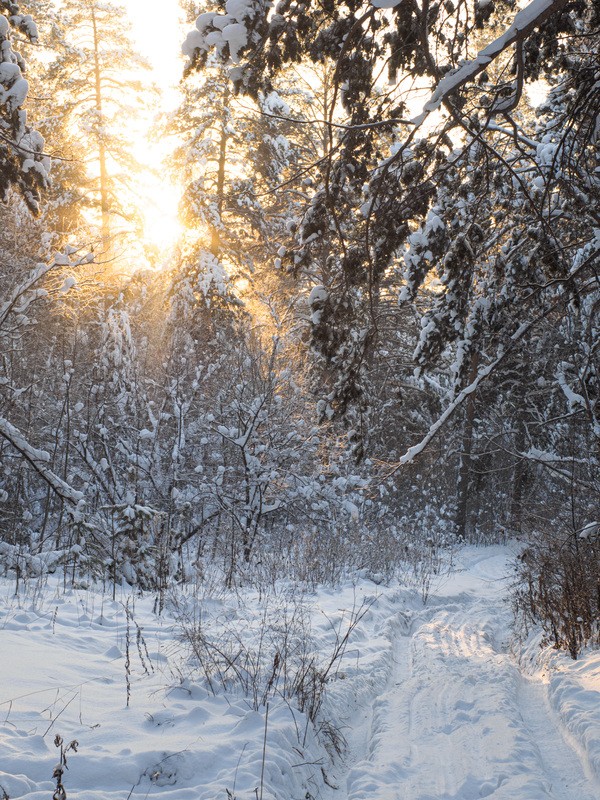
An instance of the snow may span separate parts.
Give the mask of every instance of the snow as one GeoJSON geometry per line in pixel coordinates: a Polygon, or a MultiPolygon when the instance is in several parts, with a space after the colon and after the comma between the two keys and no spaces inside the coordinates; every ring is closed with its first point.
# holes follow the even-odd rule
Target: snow
{"type": "Polygon", "coordinates": [[[65,277],[64,281],[62,285],[59,289],[59,292],[65,293],[71,290],[72,288],[77,286],[77,280],[75,276],[70,275],[70,276],[65,277]]]}
{"type": "MultiPolygon", "coordinates": [[[[22,75],[20,67],[16,63],[4,62],[0,64],[0,104],[4,104],[8,107],[9,111],[14,111],[22,106],[26,99],[29,88],[28,81],[22,75]]],[[[6,20],[2,16],[1,19],[6,20]]]]}
{"type": "Polygon", "coordinates": [[[595,521],[589,523],[581,530],[579,534],[579,538],[585,540],[596,540],[600,535],[600,522],[595,521]]]}
{"type": "Polygon", "coordinates": [[[325,304],[329,296],[328,290],[323,285],[317,285],[312,288],[308,299],[309,305],[311,308],[311,321],[313,325],[318,325],[321,320],[325,304]]]}
{"type": "Polygon", "coordinates": [[[309,297],[308,301],[310,306],[320,303],[324,303],[327,301],[329,294],[326,288],[321,285],[317,285],[312,288],[309,297]]]}
{"type": "Polygon", "coordinates": [[[37,43],[38,39],[38,31],[37,26],[30,14],[26,14],[24,15],[20,15],[20,19],[19,26],[26,34],[32,42],[37,43]]]}
{"type": "Polygon", "coordinates": [[[174,589],[167,594],[163,615],[154,614],[155,596],[135,597],[120,588],[115,599],[93,588],[64,590],[61,575],[28,579],[15,596],[15,580],[0,578],[0,785],[10,799],[47,800],[54,789],[52,773],[59,756],[53,737],[79,741],[78,752],[70,752],[63,781],[69,800],[108,800],[163,797],[167,800],[215,800],[226,797],[295,800],[310,797],[321,800],[474,800],[485,796],[497,800],[593,800],[600,791],[600,652],[587,652],[575,663],[564,654],[540,646],[539,634],[522,643],[511,639],[507,593],[518,545],[465,549],[454,555],[454,571],[443,570],[426,593],[405,579],[386,586],[365,571],[336,589],[322,588],[295,604],[299,587],[283,586],[260,595],[248,590],[209,592],[210,579],[193,590],[174,589]],[[309,656],[323,668],[351,619],[356,623],[341,659],[328,675],[320,714],[322,738],[295,700],[272,692],[268,705],[252,695],[252,663],[265,689],[276,652],[282,653],[289,631],[309,630],[309,656]],[[248,693],[233,681],[234,668],[221,684],[213,670],[213,693],[198,666],[192,666],[178,620],[202,619],[203,635],[224,653],[230,646],[247,668],[248,693]],[[325,720],[340,734],[341,754],[326,749],[325,720]],[[300,627],[288,616],[295,609],[300,627]]]}
{"type": "Polygon", "coordinates": [[[508,47],[515,42],[525,37],[536,27],[542,24],[549,15],[560,10],[567,0],[532,0],[526,7],[518,11],[511,24],[502,35],[497,38],[479,52],[475,58],[464,62],[455,70],[447,74],[440,80],[420,114],[411,121],[416,126],[421,125],[430,113],[438,109],[447,97],[482,71],[508,47]]]}
{"type": "Polygon", "coordinates": [[[21,107],[25,101],[29,88],[28,81],[23,78],[20,78],[12,85],[6,95],[5,101],[11,110],[13,110],[21,107]]]}
{"type": "Polygon", "coordinates": [[[182,44],[181,51],[184,56],[191,58],[195,50],[204,48],[205,40],[205,35],[197,30],[189,32],[182,44]]]}
{"type": "Polygon", "coordinates": [[[227,0],[226,5],[226,12],[239,22],[243,22],[244,20],[252,17],[252,7],[253,3],[252,0],[227,0]]]}
{"type": "Polygon", "coordinates": [[[195,24],[198,31],[203,32],[212,24],[216,14],[215,12],[206,12],[199,15],[197,19],[195,24]]]}
{"type": "Polygon", "coordinates": [[[234,63],[239,63],[239,53],[247,44],[247,28],[241,23],[233,23],[225,26],[222,32],[222,38],[229,44],[230,56],[234,63]]]}
{"type": "MultiPolygon", "coordinates": [[[[20,79],[22,76],[20,68],[16,63],[4,62],[0,64],[0,82],[6,83],[20,79]]],[[[6,24],[6,20],[4,17],[0,17],[0,25],[3,19],[6,24]]]]}
{"type": "Polygon", "coordinates": [[[572,411],[579,406],[586,411],[587,405],[584,397],[580,394],[574,391],[568,383],[565,376],[565,372],[569,365],[563,361],[556,373],[556,378],[561,389],[568,402],[569,411],[572,411]]]}
{"type": "Polygon", "coordinates": [[[252,0],[227,0],[224,14],[209,12],[202,13],[196,20],[196,30],[189,33],[182,47],[183,54],[191,58],[196,50],[205,51],[212,47],[222,52],[225,44],[228,45],[230,59],[233,64],[239,63],[241,50],[248,44],[248,33],[247,22],[252,19],[254,12],[252,0]]]}
{"type": "MultiPolygon", "coordinates": [[[[20,430],[0,416],[0,436],[8,441],[31,465],[46,481],[59,496],[76,506],[83,500],[83,494],[75,490],[46,466],[51,461],[50,454],[46,451],[40,450],[31,446],[20,430]]],[[[0,319],[2,315],[0,311],[0,319]]]]}

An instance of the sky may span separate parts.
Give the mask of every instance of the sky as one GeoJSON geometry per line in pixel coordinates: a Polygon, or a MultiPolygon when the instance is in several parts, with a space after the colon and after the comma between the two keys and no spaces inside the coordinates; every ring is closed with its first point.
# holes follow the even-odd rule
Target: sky
{"type": "Polygon", "coordinates": [[[135,43],[138,49],[151,63],[155,74],[155,80],[162,87],[167,88],[177,84],[182,74],[181,45],[187,31],[187,26],[180,21],[182,15],[177,0],[132,0],[123,0],[123,4],[127,9],[131,18],[135,43]]]}
{"type": "MultiPolygon", "coordinates": [[[[134,48],[151,63],[153,71],[153,78],[161,93],[156,105],[156,112],[172,110],[176,106],[178,98],[177,86],[182,76],[184,62],[181,53],[181,45],[188,28],[181,22],[181,13],[177,0],[121,0],[131,17],[134,48]]],[[[136,189],[141,193],[141,210],[145,219],[145,233],[147,241],[160,249],[166,258],[178,234],[177,206],[181,190],[171,184],[161,168],[161,161],[168,154],[169,142],[154,141],[149,137],[139,143],[145,163],[155,165],[158,174],[145,177],[136,189]]]]}

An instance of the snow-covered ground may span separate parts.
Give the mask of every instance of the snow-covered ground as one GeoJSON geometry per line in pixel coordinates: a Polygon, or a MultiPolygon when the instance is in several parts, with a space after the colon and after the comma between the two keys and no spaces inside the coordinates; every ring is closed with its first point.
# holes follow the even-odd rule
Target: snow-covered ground
{"type": "Polygon", "coordinates": [[[600,653],[585,653],[578,662],[550,649],[541,650],[536,639],[517,645],[510,634],[511,610],[507,597],[513,553],[510,547],[466,548],[455,559],[456,570],[437,581],[424,606],[420,591],[397,585],[384,588],[365,578],[299,598],[284,587],[265,599],[264,593],[203,593],[196,604],[190,595],[170,598],[161,616],[153,614],[154,597],[140,598],[123,593],[114,600],[93,590],[63,591],[57,578],[33,583],[15,598],[13,581],[0,583],[0,797],[50,800],[56,785],[51,776],[59,756],[53,737],[78,741],[78,752],[69,752],[64,784],[69,800],[125,800],[159,796],[169,800],[312,800],[474,800],[485,797],[495,800],[590,800],[600,797],[600,653]],[[342,655],[329,669],[317,730],[291,697],[282,698],[279,690],[307,663],[326,671],[336,646],[342,655]],[[193,666],[176,617],[183,614],[212,644],[204,656],[224,651],[224,691],[213,668],[193,666]],[[312,645],[299,657],[289,642],[310,628],[312,645]],[[244,658],[250,694],[246,697],[232,679],[244,658]],[[290,655],[289,675],[273,666],[285,646],[290,655]],[[267,672],[251,683],[251,665],[263,663],[267,672]],[[277,675],[277,688],[269,684],[269,669],[277,675]],[[272,614],[267,635],[260,621],[272,614]],[[344,643],[344,634],[353,622],[352,636],[344,643]],[[206,680],[207,670],[213,676],[212,691],[206,680]]]}

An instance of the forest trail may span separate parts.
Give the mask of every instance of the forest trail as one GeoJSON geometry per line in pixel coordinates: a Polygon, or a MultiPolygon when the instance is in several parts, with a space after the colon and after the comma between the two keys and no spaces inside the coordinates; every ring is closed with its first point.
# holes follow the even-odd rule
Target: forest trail
{"type": "Polygon", "coordinates": [[[264,649],[265,681],[273,666],[267,641],[282,618],[272,595],[262,601],[253,590],[195,596],[182,593],[157,617],[154,594],[139,596],[122,587],[114,600],[95,588],[65,589],[58,575],[32,581],[16,596],[14,582],[0,576],[0,798],[4,791],[11,800],[48,800],[54,791],[55,735],[79,742],[78,753],[69,753],[68,800],[222,800],[252,800],[261,795],[267,800],[598,800],[600,789],[600,651],[587,651],[574,663],[567,654],[539,647],[539,636],[518,645],[511,639],[510,572],[517,550],[508,546],[468,547],[454,554],[455,570],[439,577],[424,606],[420,587],[402,579],[387,587],[366,577],[314,591],[308,604],[289,607],[310,616],[312,653],[325,665],[353,615],[365,610],[327,686],[320,718],[324,732],[337,731],[347,742],[342,755],[333,757],[330,742],[289,699],[272,694],[268,709],[254,706],[250,693],[236,685],[212,691],[185,645],[176,608],[202,609],[203,629],[221,646],[233,635],[236,648],[244,640],[255,654],[264,649]],[[271,627],[265,629],[266,614],[274,615],[271,627]]]}
{"type": "Polygon", "coordinates": [[[349,721],[347,774],[339,777],[340,791],[335,795],[352,800],[474,800],[481,797],[496,800],[589,800],[600,797],[600,785],[588,765],[585,753],[581,753],[547,700],[547,686],[541,677],[523,676],[508,648],[511,613],[507,600],[506,561],[481,553],[465,571],[449,577],[440,593],[433,595],[425,609],[398,614],[392,635],[393,657],[387,686],[362,718],[349,721]]]}

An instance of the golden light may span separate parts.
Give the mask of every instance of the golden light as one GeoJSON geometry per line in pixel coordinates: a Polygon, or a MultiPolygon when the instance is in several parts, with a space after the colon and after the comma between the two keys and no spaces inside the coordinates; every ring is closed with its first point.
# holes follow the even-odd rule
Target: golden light
{"type": "Polygon", "coordinates": [[[111,231],[113,235],[110,256],[116,260],[119,270],[127,274],[137,271],[141,267],[160,268],[167,265],[184,231],[178,216],[178,207],[182,188],[174,182],[162,165],[168,152],[167,145],[154,140],[150,132],[153,111],[140,117],[131,118],[121,132],[134,144],[132,151],[141,169],[133,169],[124,176],[122,168],[109,157],[107,163],[110,174],[121,174],[119,192],[125,207],[131,209],[131,217],[127,218],[117,215],[111,216],[111,231]]]}
{"type": "Polygon", "coordinates": [[[181,236],[183,231],[177,212],[180,195],[180,188],[176,186],[165,177],[158,175],[151,175],[140,183],[140,203],[139,210],[143,217],[144,223],[144,241],[155,248],[163,259],[168,257],[170,249],[174,247],[181,236]]]}
{"type": "Polygon", "coordinates": [[[144,119],[131,120],[128,132],[135,138],[135,158],[149,168],[142,174],[132,176],[130,190],[135,199],[135,204],[143,222],[145,248],[154,251],[156,266],[167,261],[183,232],[177,213],[181,189],[174,184],[163,167],[164,159],[169,155],[169,143],[158,139],[151,133],[156,115],[172,110],[180,100],[177,87],[183,72],[183,62],[181,54],[181,43],[185,37],[186,28],[175,3],[166,10],[163,0],[125,0],[124,4],[131,20],[133,45],[152,66],[151,79],[158,89],[158,94],[144,119]]]}

